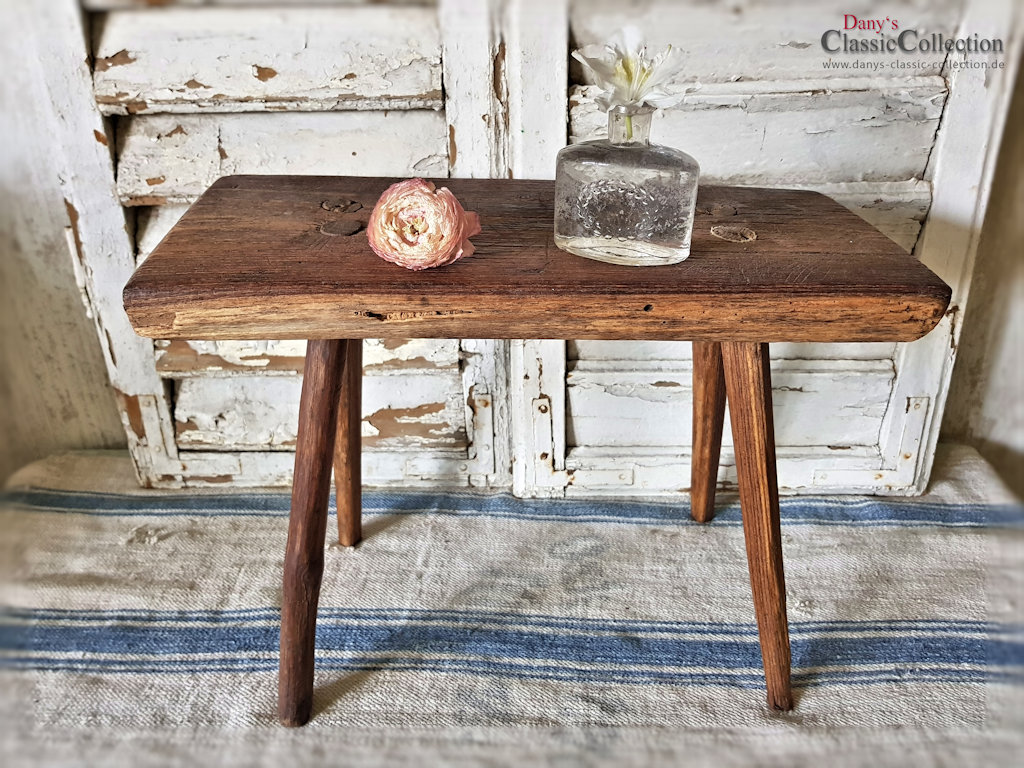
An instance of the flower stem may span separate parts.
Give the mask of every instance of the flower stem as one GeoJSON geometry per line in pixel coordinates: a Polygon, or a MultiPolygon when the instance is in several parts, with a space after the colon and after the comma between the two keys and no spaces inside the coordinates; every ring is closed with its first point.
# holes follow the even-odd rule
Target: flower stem
{"type": "Polygon", "coordinates": [[[633,121],[631,115],[625,115],[626,127],[626,140],[633,140],[633,121]]]}

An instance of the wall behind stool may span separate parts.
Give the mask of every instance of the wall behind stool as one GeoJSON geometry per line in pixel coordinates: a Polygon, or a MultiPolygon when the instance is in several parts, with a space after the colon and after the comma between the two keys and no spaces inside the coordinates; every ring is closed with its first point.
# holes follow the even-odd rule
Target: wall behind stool
{"type": "Polygon", "coordinates": [[[1024,152],[1024,78],[1018,77],[1001,150],[989,207],[981,237],[973,281],[941,435],[941,440],[972,444],[991,463],[1017,495],[1024,498],[1024,349],[1024,152]]]}
{"type": "Polygon", "coordinates": [[[0,82],[0,135],[4,144],[0,156],[0,484],[20,466],[54,452],[71,449],[122,447],[126,443],[95,331],[83,309],[64,232],[70,224],[58,184],[57,172],[43,126],[54,121],[47,100],[30,98],[39,81],[40,53],[24,35],[23,15],[33,3],[0,3],[0,61],[11,64],[0,82]]]}

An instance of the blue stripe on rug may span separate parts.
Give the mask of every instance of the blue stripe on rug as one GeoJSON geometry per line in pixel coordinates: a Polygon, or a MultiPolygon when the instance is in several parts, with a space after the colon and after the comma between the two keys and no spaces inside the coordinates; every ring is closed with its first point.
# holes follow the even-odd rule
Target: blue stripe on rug
{"type": "MultiPolygon", "coordinates": [[[[321,613],[317,628],[318,667],[337,670],[415,670],[491,676],[631,684],[688,684],[761,686],[759,643],[753,624],[618,621],[474,612],[329,609],[321,613]]],[[[221,671],[255,672],[275,669],[279,627],[275,608],[215,616],[217,612],[133,612],[4,610],[0,616],[0,665],[21,669],[140,673],[207,673],[221,671]]],[[[1024,679],[1024,634],[1018,626],[971,622],[795,622],[792,627],[794,681],[801,684],[903,682],[978,682],[1024,679]]]]}
{"type": "MultiPolygon", "coordinates": [[[[756,634],[756,625],[740,623],[643,620],[604,618],[599,620],[541,614],[518,614],[480,610],[452,610],[401,608],[343,608],[321,607],[318,612],[320,620],[361,621],[371,620],[396,622],[502,624],[550,629],[569,629],[587,631],[643,632],[665,634],[691,634],[698,632],[713,634],[756,634]]],[[[0,607],[0,621],[14,624],[50,621],[68,623],[156,623],[187,624],[192,623],[239,624],[280,620],[280,609],[275,607],[227,610],[214,609],[180,610],[127,609],[121,610],[32,609],[0,607]]],[[[871,631],[989,633],[999,630],[1024,633],[1024,627],[979,621],[926,619],[889,619],[876,621],[837,621],[817,622],[793,621],[789,623],[791,635],[803,632],[867,632],[871,631]]]]}
{"type": "MultiPolygon", "coordinates": [[[[365,491],[362,498],[365,515],[427,514],[543,521],[648,525],[691,525],[688,502],[656,502],[627,500],[519,499],[507,494],[442,493],[365,491]]],[[[0,494],[0,504],[14,505],[24,510],[104,516],[286,517],[291,499],[287,493],[187,494],[130,495],[27,489],[0,494]]],[[[953,527],[1024,527],[1024,506],[1008,504],[957,504],[876,498],[796,497],[780,501],[781,518],[786,525],[926,526],[953,527]]],[[[735,502],[723,506],[716,512],[715,525],[741,525],[739,505],[735,502]]]]}

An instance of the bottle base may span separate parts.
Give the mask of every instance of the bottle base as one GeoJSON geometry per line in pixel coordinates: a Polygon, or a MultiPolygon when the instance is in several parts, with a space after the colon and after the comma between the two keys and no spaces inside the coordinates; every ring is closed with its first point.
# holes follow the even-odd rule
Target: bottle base
{"type": "Polygon", "coordinates": [[[586,258],[607,263],[629,266],[656,266],[674,264],[685,260],[690,254],[689,245],[682,247],[672,247],[654,244],[647,242],[618,238],[612,239],[601,237],[576,237],[568,238],[555,235],[554,240],[556,246],[562,250],[586,258]]]}

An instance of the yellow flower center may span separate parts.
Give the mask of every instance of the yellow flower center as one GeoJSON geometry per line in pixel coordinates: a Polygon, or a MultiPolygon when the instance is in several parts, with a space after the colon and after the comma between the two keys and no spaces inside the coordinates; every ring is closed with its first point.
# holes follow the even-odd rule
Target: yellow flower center
{"type": "Polygon", "coordinates": [[[406,224],[403,228],[403,234],[407,240],[414,240],[421,234],[425,232],[427,228],[425,220],[423,217],[417,217],[411,220],[407,220],[406,224]]]}

